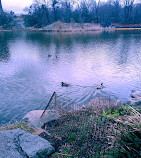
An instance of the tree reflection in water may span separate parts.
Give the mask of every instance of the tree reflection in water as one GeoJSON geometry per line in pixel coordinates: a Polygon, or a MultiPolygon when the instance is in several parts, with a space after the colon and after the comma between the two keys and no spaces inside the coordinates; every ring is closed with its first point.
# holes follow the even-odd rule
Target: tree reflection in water
{"type": "Polygon", "coordinates": [[[0,33],[0,62],[8,62],[10,60],[10,56],[8,44],[8,36],[6,39],[5,36],[9,35],[7,34],[3,32],[4,33],[0,33]]]}

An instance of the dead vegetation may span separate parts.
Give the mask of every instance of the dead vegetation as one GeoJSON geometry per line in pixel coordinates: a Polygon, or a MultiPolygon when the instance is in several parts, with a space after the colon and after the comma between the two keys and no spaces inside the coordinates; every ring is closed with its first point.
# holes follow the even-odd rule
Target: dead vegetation
{"type": "Polygon", "coordinates": [[[50,141],[57,151],[51,156],[51,158],[66,157],[71,157],[80,158],[87,157],[94,158],[105,157],[110,158],[140,157],[141,152],[140,148],[141,142],[140,143],[141,133],[141,124],[140,119],[141,121],[140,113],[133,108],[132,107],[124,106],[120,103],[120,107],[115,100],[103,99],[98,98],[90,103],[91,106],[78,110],[71,112],[66,112],[62,117],[57,120],[46,123],[43,128],[48,131],[51,135],[49,136],[44,133],[43,132],[40,136],[50,141]],[[110,101],[110,106],[108,105],[110,101]]]}
{"type": "Polygon", "coordinates": [[[50,133],[50,136],[44,132],[38,131],[30,126],[27,122],[17,122],[11,125],[8,125],[0,128],[0,131],[6,130],[10,130],[18,128],[22,129],[33,134],[37,134],[42,137],[48,140],[53,145],[56,150],[54,154],[49,157],[52,158],[58,158],[58,157],[62,158],[67,157],[82,158],[114,158],[131,158],[135,157],[137,158],[141,157],[141,118],[140,109],[136,109],[132,107],[123,105],[123,104],[118,105],[116,101],[111,99],[97,98],[90,103],[88,107],[84,107],[80,109],[75,110],[71,112],[66,112],[65,110],[61,110],[62,116],[57,120],[53,120],[49,122],[44,124],[43,129],[50,133]]]}
{"type": "Polygon", "coordinates": [[[113,132],[114,126],[118,126],[118,124],[114,121],[106,118],[95,113],[94,112],[91,108],[86,108],[88,109],[78,110],[80,111],[70,112],[65,114],[59,119],[55,121],[52,121],[44,125],[44,129],[46,129],[51,134],[50,138],[44,133],[41,134],[42,137],[50,140],[53,146],[57,147],[56,151],[57,151],[54,155],[50,156],[54,158],[65,156],[65,154],[70,157],[78,157],[80,158],[85,156],[83,155],[87,155],[87,157],[97,156],[101,154],[102,151],[109,147],[109,135],[113,135],[115,133],[113,132]]]}
{"type": "Polygon", "coordinates": [[[23,121],[19,122],[16,122],[12,124],[8,124],[1,127],[0,126],[0,131],[9,130],[17,129],[21,129],[26,131],[30,133],[34,133],[35,131],[35,129],[33,128],[27,123],[23,121]]]}
{"type": "Polygon", "coordinates": [[[57,22],[56,22],[45,27],[43,27],[39,30],[44,30],[54,32],[80,32],[95,31],[110,30],[112,30],[112,28],[104,28],[99,25],[101,24],[87,23],[64,23],[59,21],[57,22]]]}

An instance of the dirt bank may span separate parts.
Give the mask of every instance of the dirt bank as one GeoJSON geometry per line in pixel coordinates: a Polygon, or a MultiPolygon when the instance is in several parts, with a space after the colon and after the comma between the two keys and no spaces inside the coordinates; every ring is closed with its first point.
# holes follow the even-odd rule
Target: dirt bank
{"type": "Polygon", "coordinates": [[[38,28],[32,27],[28,27],[26,28],[22,26],[18,28],[20,29],[11,29],[7,30],[0,28],[0,31],[40,31],[55,32],[72,32],[70,33],[75,32],[84,32],[99,31],[103,31],[105,30],[110,31],[114,29],[111,27],[109,27],[105,28],[100,25],[101,24],[87,23],[63,23],[59,21],[60,22],[56,22],[52,24],[48,25],[44,27],[38,28]]]}

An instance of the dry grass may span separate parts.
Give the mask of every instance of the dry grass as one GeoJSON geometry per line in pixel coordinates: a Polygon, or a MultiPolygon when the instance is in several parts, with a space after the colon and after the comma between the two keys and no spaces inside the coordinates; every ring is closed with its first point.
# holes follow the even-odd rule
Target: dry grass
{"type": "Polygon", "coordinates": [[[54,158],[61,157],[65,155],[69,157],[78,157],[80,158],[85,156],[90,157],[95,157],[96,155],[100,155],[101,151],[102,151],[109,147],[109,141],[110,141],[108,136],[114,134],[113,130],[115,125],[117,127],[117,123],[104,117],[99,115],[100,114],[96,114],[92,108],[85,108],[87,109],[80,110],[73,112],[69,112],[65,114],[59,119],[56,121],[52,121],[46,124],[45,124],[44,128],[50,133],[51,133],[51,137],[49,138],[45,133],[40,135],[41,136],[46,139],[51,141],[52,145],[57,147],[56,151],[57,151],[54,155],[50,156],[54,158]]]}
{"type": "Polygon", "coordinates": [[[39,30],[44,30],[54,32],[84,32],[91,31],[95,31],[100,30],[98,31],[108,30],[112,30],[112,28],[104,28],[99,25],[101,24],[87,23],[64,23],[59,21],[57,22],[56,22],[52,24],[42,28],[39,30]]]}
{"type": "Polygon", "coordinates": [[[141,114],[132,107],[125,106],[121,106],[117,105],[117,101],[109,99],[102,98],[98,98],[92,101],[89,106],[82,109],[71,112],[66,112],[61,118],[56,121],[52,121],[44,125],[44,129],[46,129],[51,135],[50,137],[43,133],[40,136],[50,141],[56,150],[55,154],[51,155],[51,158],[66,157],[71,157],[80,158],[87,157],[96,158],[105,157],[110,158],[108,157],[115,158],[125,158],[139,157],[141,152],[140,151],[140,146],[141,118],[141,114]],[[110,115],[102,116],[104,110],[111,111],[112,116],[110,115]]]}
{"type": "Polygon", "coordinates": [[[0,131],[9,130],[17,129],[21,129],[26,131],[30,133],[34,133],[35,131],[35,129],[33,128],[27,123],[23,121],[19,122],[16,122],[12,124],[8,124],[1,127],[0,126],[0,131]]]}
{"type": "Polygon", "coordinates": [[[130,108],[130,115],[123,116],[116,119],[116,121],[120,123],[120,128],[116,129],[115,127],[114,131],[115,130],[117,134],[110,137],[112,138],[111,145],[105,153],[103,153],[104,157],[119,158],[134,158],[132,157],[140,158],[141,156],[141,114],[132,107],[128,107],[130,108]],[[114,155],[114,156],[112,155],[113,153],[114,155]]]}
{"type": "Polygon", "coordinates": [[[117,100],[113,99],[109,97],[110,98],[100,97],[96,97],[96,98],[92,100],[89,104],[89,107],[93,109],[96,113],[100,113],[100,115],[103,111],[104,110],[113,109],[118,108],[118,107],[123,105],[123,104],[119,99],[117,100]]]}
{"type": "Polygon", "coordinates": [[[128,111],[128,115],[120,116],[122,117],[115,118],[116,121],[121,123],[132,128],[132,130],[139,131],[141,131],[141,114],[136,110],[132,107],[131,106],[127,106],[128,108],[129,111],[130,109],[130,114],[128,111]]]}

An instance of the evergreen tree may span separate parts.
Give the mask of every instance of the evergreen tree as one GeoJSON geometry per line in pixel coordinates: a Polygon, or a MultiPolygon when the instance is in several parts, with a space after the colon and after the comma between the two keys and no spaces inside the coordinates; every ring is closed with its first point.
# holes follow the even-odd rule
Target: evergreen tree
{"type": "Polygon", "coordinates": [[[2,5],[1,0],[0,1],[0,11],[4,10],[2,9],[2,5]]]}

